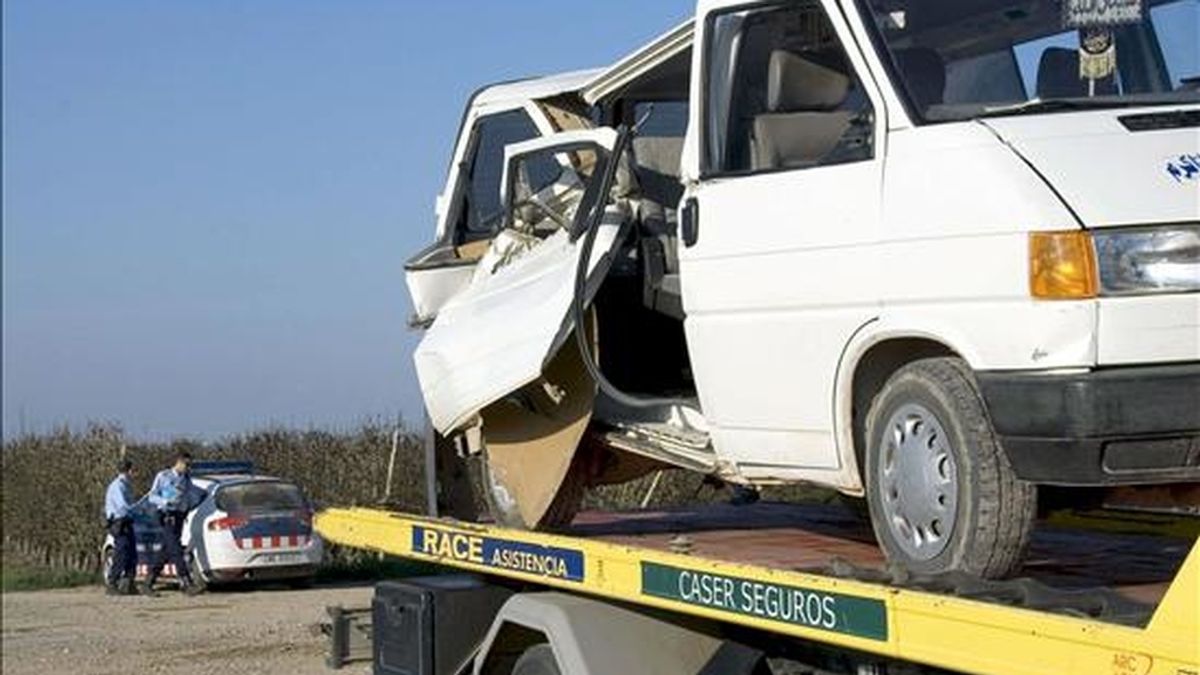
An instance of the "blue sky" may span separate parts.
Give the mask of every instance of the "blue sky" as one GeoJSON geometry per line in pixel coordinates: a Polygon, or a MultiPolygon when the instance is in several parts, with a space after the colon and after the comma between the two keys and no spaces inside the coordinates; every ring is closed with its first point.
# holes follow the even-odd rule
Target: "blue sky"
{"type": "MultiPolygon", "coordinates": [[[[272,424],[346,426],[368,417],[421,416],[410,356],[418,336],[404,328],[410,310],[402,273],[403,260],[432,237],[434,204],[465,99],[482,83],[606,64],[690,15],[694,0],[612,0],[564,5],[550,2],[235,0],[4,0],[3,5],[3,433],[97,420],[119,421],[136,437],[215,436],[272,424]]],[[[1172,45],[1195,43],[1196,25],[1165,21],[1172,45]]]]}
{"type": "Polygon", "coordinates": [[[560,2],[314,2],[303,0],[143,0],[5,0],[3,7],[4,182],[3,205],[3,421],[5,434],[91,420],[117,420],[136,436],[217,435],[272,424],[342,426],[369,416],[421,415],[410,357],[417,336],[404,327],[410,308],[402,276],[403,260],[433,236],[432,207],[466,97],[484,82],[606,64],[689,15],[692,1],[575,3],[565,15],[560,2]]]}

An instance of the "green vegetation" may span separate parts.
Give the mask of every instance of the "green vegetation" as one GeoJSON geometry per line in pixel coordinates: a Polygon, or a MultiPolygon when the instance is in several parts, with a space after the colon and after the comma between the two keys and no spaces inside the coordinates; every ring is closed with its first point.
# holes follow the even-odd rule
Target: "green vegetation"
{"type": "Polygon", "coordinates": [[[355,551],[334,547],[330,552],[330,561],[322,567],[317,576],[318,580],[324,582],[353,581],[372,581],[434,575],[444,572],[445,568],[432,564],[363,551],[355,551]]]}
{"type": "MultiPolygon", "coordinates": [[[[124,455],[135,463],[135,491],[145,492],[156,472],[169,465],[172,454],[185,449],[198,459],[250,459],[260,472],[296,481],[318,506],[376,505],[390,492],[389,505],[401,509],[419,509],[423,503],[423,452],[420,438],[400,427],[392,485],[386,485],[395,427],[370,422],[350,431],[269,429],[225,438],[211,444],[184,439],[158,443],[141,443],[127,437],[117,425],[93,425],[83,431],[63,428],[48,434],[28,435],[5,440],[3,446],[2,499],[5,559],[16,556],[31,568],[50,570],[74,570],[93,575],[99,566],[98,549],[105,535],[101,514],[106,486],[114,476],[118,460],[124,455]]],[[[13,584],[30,575],[14,571],[13,584]]],[[[335,554],[330,564],[341,564],[335,554]]],[[[10,584],[5,570],[5,589],[10,584]]],[[[51,579],[60,573],[46,572],[51,579]]]]}
{"type": "MultiPolygon", "coordinates": [[[[99,563],[98,548],[105,534],[101,518],[104,491],[121,456],[135,461],[135,490],[145,491],[157,470],[166,467],[174,453],[188,449],[196,459],[251,459],[259,471],[291,480],[301,485],[318,507],[366,505],[415,512],[424,511],[424,451],[421,437],[399,425],[392,484],[386,484],[396,427],[371,422],[349,431],[270,429],[234,436],[209,444],[186,439],[157,443],[142,443],[127,438],[116,425],[93,425],[83,431],[63,428],[48,434],[20,436],[3,443],[2,501],[4,534],[4,591],[96,583],[99,563]]],[[[668,508],[688,504],[729,500],[731,492],[693,472],[666,469],[660,477],[652,474],[624,484],[596,487],[586,496],[584,508],[605,509],[668,508]]],[[[333,547],[319,576],[324,580],[365,580],[423,574],[434,569],[365,552],[333,547]]],[[[764,500],[826,502],[840,499],[834,491],[801,486],[782,486],[763,489],[764,500]]]]}
{"type": "Polygon", "coordinates": [[[93,573],[70,570],[54,570],[5,560],[0,569],[0,576],[2,576],[2,592],[30,591],[91,585],[99,583],[97,575],[93,573]]]}

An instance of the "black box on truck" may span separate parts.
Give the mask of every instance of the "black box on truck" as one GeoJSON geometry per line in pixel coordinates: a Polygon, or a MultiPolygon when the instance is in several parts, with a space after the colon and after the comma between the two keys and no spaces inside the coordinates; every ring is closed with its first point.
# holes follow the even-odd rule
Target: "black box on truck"
{"type": "Polygon", "coordinates": [[[513,593],[504,587],[487,583],[474,575],[443,575],[378,583],[372,603],[374,675],[455,675],[474,654],[500,608],[513,593]]]}

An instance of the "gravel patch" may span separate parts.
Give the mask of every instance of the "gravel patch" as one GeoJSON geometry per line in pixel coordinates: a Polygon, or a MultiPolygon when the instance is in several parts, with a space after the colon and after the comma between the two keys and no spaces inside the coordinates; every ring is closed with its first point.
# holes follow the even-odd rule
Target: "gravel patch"
{"type": "MultiPolygon", "coordinates": [[[[145,673],[171,675],[287,673],[321,675],[332,673],[324,665],[326,640],[316,627],[325,616],[325,606],[340,604],[349,607],[369,607],[372,588],[368,585],[289,590],[266,589],[217,591],[191,598],[167,589],[157,598],[133,597],[108,598],[99,587],[3,594],[2,637],[3,674],[16,675],[64,672],[122,675],[145,673]]],[[[370,672],[370,663],[355,663],[338,672],[359,675],[370,672]]]]}

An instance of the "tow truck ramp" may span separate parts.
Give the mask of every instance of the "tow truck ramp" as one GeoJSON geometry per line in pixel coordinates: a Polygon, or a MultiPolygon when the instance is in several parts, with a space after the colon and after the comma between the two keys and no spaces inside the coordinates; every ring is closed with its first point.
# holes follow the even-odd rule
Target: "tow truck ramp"
{"type": "MultiPolygon", "coordinates": [[[[362,508],[325,510],[316,517],[317,530],[330,542],[519,582],[527,589],[554,589],[623,607],[690,619],[704,619],[903,663],[962,672],[993,673],[1077,673],[1123,675],[1200,675],[1200,543],[1179,539],[1180,563],[1168,584],[1143,584],[1118,594],[1113,588],[1056,588],[1038,581],[981,582],[963,578],[908,579],[842,560],[837,545],[821,545],[821,539],[777,541],[776,546],[816,546],[829,564],[807,572],[785,567],[767,554],[765,565],[735,554],[749,546],[735,539],[729,556],[712,554],[722,548],[706,544],[719,528],[659,532],[657,537],[635,537],[637,516],[630,528],[576,528],[585,534],[546,534],[362,508]]],[[[1110,546],[1096,545],[1095,556],[1103,557],[1110,546]]]]}

